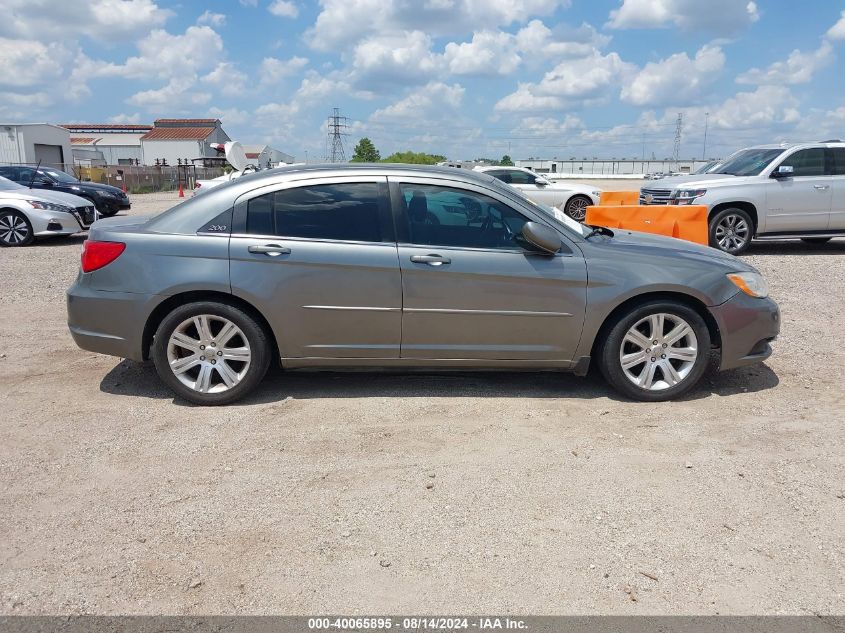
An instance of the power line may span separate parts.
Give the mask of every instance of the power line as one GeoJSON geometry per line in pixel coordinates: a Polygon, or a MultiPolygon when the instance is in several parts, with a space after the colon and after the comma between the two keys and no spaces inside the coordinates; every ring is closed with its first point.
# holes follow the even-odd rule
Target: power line
{"type": "Polygon", "coordinates": [[[679,111],[677,118],[676,125],[676,129],[674,143],[674,148],[673,155],[674,161],[677,165],[680,155],[680,149],[682,133],[683,123],[683,113],[679,111]]]}
{"type": "Polygon", "coordinates": [[[333,163],[346,162],[344,143],[344,137],[349,136],[346,131],[349,127],[348,122],[348,118],[340,115],[339,108],[335,107],[332,114],[328,120],[327,157],[327,161],[333,163]]]}

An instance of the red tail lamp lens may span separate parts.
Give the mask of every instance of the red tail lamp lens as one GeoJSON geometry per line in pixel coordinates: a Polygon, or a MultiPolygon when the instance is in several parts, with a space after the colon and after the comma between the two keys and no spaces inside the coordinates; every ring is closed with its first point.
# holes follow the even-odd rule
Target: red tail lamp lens
{"type": "Polygon", "coordinates": [[[118,258],[124,251],[126,246],[124,243],[86,240],[83,245],[83,252],[81,258],[81,267],[83,272],[91,272],[101,268],[109,264],[118,258]]]}

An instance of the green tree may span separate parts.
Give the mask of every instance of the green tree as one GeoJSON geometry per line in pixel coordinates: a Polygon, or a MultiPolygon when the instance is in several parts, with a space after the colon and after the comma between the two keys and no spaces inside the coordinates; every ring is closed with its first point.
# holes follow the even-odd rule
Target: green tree
{"type": "Polygon", "coordinates": [[[381,161],[387,163],[394,163],[417,164],[432,165],[447,160],[443,155],[436,155],[419,152],[410,151],[396,152],[381,161]]]}
{"type": "Polygon", "coordinates": [[[500,162],[500,165],[505,166],[514,166],[514,164],[510,156],[506,154],[502,158],[500,162]]]}
{"type": "Polygon", "coordinates": [[[377,162],[381,159],[380,154],[370,139],[364,136],[357,144],[354,149],[354,152],[350,162],[377,162]]]}

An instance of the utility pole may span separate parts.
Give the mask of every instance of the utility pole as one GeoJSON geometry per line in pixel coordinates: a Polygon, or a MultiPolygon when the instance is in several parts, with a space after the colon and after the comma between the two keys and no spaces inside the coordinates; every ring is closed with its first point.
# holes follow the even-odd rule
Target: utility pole
{"type": "Polygon", "coordinates": [[[676,168],[679,168],[680,148],[682,135],[683,121],[683,113],[679,112],[677,117],[676,126],[676,130],[674,142],[674,150],[673,155],[676,168]]]}
{"type": "Polygon", "coordinates": [[[705,127],[704,131],[703,152],[703,160],[707,161],[707,155],[706,151],[707,143],[707,137],[709,118],[709,112],[705,112],[705,127]]]}
{"type": "Polygon", "coordinates": [[[339,108],[335,107],[332,114],[328,120],[327,160],[332,163],[346,162],[344,144],[344,137],[348,136],[347,130],[348,128],[348,118],[340,115],[339,108]]]}

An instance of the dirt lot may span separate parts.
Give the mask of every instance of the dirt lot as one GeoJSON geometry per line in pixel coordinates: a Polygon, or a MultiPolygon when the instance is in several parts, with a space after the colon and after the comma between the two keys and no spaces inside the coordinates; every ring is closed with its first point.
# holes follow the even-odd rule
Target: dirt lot
{"type": "MultiPolygon", "coordinates": [[[[766,275],[783,312],[783,330],[773,357],[764,365],[711,376],[684,401],[654,405],[620,401],[599,379],[550,374],[387,375],[274,373],[244,404],[217,409],[194,408],[172,398],[151,368],[78,350],[66,330],[64,292],[75,276],[83,237],[0,252],[0,613],[465,613],[510,612],[541,614],[845,613],[845,380],[845,239],[815,249],[798,242],[756,246],[748,259],[766,275]]],[[[134,213],[165,209],[173,195],[134,196],[134,213]]]]}

